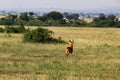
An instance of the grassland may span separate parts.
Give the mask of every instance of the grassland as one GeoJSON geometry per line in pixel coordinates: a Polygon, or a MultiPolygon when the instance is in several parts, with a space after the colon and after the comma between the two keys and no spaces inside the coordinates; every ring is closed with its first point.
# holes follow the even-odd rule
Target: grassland
{"type": "Polygon", "coordinates": [[[74,39],[74,53],[67,58],[65,56],[65,49],[67,45],[68,44],[56,44],[26,43],[22,42],[22,40],[23,34],[11,34],[12,36],[11,37],[7,36],[3,33],[0,33],[0,80],[120,80],[120,29],[118,28],[87,28],[67,27],[47,27],[47,29],[52,30],[54,33],[53,37],[54,36],[55,38],[62,37],[63,40],[67,41],[70,39],[74,39]]]}

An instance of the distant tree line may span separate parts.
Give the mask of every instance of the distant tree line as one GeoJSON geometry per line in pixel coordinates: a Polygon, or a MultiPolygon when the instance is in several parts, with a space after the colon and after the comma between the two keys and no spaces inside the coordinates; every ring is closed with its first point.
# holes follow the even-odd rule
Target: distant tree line
{"type": "Polygon", "coordinates": [[[93,19],[93,22],[92,22],[88,24],[87,25],[87,26],[98,27],[120,27],[120,20],[119,22],[117,17],[116,19],[116,16],[112,14],[111,14],[107,16],[104,15],[106,14],[101,13],[100,15],[99,13],[99,17],[93,19]]]}
{"type": "Polygon", "coordinates": [[[96,18],[94,18],[92,22],[88,23],[83,20],[80,20],[79,18],[79,14],[75,13],[69,14],[71,13],[66,12],[62,13],[55,11],[53,11],[46,14],[41,15],[43,16],[35,16],[33,12],[26,12],[19,14],[21,15],[8,14],[5,18],[1,18],[0,21],[0,25],[20,25],[22,22],[22,25],[33,26],[73,26],[78,27],[83,26],[98,27],[120,27],[120,20],[119,22],[115,15],[111,14],[107,16],[104,14],[98,14],[100,15],[96,18]]]}

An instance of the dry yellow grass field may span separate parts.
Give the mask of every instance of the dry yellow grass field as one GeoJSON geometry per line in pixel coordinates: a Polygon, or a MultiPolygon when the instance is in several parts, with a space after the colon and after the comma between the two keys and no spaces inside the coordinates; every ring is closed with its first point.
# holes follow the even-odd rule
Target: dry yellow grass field
{"type": "MultiPolygon", "coordinates": [[[[68,44],[52,44],[32,43],[26,43],[22,42],[23,34],[11,34],[12,36],[11,37],[7,37],[4,33],[0,33],[0,80],[120,80],[120,29],[118,28],[94,28],[80,27],[82,28],[76,27],[42,27],[53,31],[54,33],[52,36],[56,38],[61,37],[63,38],[61,39],[67,42],[70,38],[74,40],[74,53],[67,58],[65,58],[65,49],[68,44]]],[[[35,29],[37,27],[30,27],[31,29],[35,29]]]]}

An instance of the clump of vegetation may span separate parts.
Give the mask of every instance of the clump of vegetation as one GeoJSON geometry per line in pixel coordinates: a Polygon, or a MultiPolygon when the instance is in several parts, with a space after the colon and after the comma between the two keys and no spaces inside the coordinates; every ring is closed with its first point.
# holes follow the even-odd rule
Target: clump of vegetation
{"type": "Polygon", "coordinates": [[[51,36],[53,33],[52,31],[45,29],[41,28],[37,28],[37,29],[25,32],[23,40],[25,42],[32,42],[43,43],[47,43],[45,42],[49,43],[53,42],[57,43],[61,43],[65,41],[63,41],[58,39],[56,39],[51,36]]]}
{"type": "Polygon", "coordinates": [[[0,28],[0,32],[4,32],[4,29],[2,28],[0,28]]]}
{"type": "Polygon", "coordinates": [[[18,27],[10,26],[5,26],[4,31],[7,33],[23,33],[28,30],[25,29],[25,28],[23,23],[21,22],[19,22],[19,26],[18,27]]]}
{"type": "Polygon", "coordinates": [[[67,26],[72,27],[70,26],[77,27],[84,27],[82,26],[89,27],[115,27],[120,28],[120,22],[117,16],[118,15],[112,14],[107,15],[103,13],[98,14],[100,15],[97,14],[98,17],[94,17],[97,15],[94,16],[89,14],[88,15],[86,14],[70,13],[66,12],[62,13],[55,11],[51,11],[51,12],[41,15],[37,15],[33,12],[24,12],[19,15],[11,14],[9,14],[5,17],[0,19],[0,25],[10,25],[8,26],[15,25],[21,25],[22,22],[22,25],[33,26],[59,26],[57,27],[62,26],[67,26]],[[88,19],[86,18],[91,19],[93,20],[89,22],[89,20],[86,21],[85,19],[88,19]]]}
{"type": "Polygon", "coordinates": [[[119,25],[120,23],[115,15],[111,14],[107,16],[105,14],[101,13],[101,15],[100,13],[98,17],[93,19],[93,22],[87,24],[87,26],[96,27],[120,27],[119,25]]]}
{"type": "Polygon", "coordinates": [[[5,32],[8,33],[24,33],[25,32],[25,28],[19,27],[11,27],[7,26],[6,28],[5,26],[5,32]]]}

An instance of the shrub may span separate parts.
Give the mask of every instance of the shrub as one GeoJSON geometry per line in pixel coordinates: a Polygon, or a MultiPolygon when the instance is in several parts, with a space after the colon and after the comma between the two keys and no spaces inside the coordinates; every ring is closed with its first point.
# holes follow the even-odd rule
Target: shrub
{"type": "Polygon", "coordinates": [[[23,27],[5,27],[5,32],[8,33],[24,33],[25,32],[25,28],[23,27]]]}
{"type": "Polygon", "coordinates": [[[46,43],[46,42],[48,43],[53,42],[57,42],[55,43],[60,42],[64,42],[56,39],[55,39],[52,37],[50,36],[54,33],[52,31],[45,29],[41,28],[37,28],[37,29],[29,31],[27,31],[24,35],[23,41],[26,42],[33,42],[42,43],[46,43]]]}
{"type": "Polygon", "coordinates": [[[9,26],[5,27],[5,32],[8,33],[12,33],[16,32],[14,28],[12,27],[7,27],[9,26]]]}
{"type": "Polygon", "coordinates": [[[116,22],[115,28],[116,27],[120,28],[120,22],[116,22]]]}
{"type": "Polygon", "coordinates": [[[88,23],[87,26],[90,27],[98,27],[97,24],[98,23],[96,23],[90,22],[92,23],[88,23]]]}
{"type": "Polygon", "coordinates": [[[28,22],[27,25],[32,26],[40,26],[44,23],[42,21],[38,20],[32,20],[28,22]]]}
{"type": "Polygon", "coordinates": [[[24,34],[24,41],[37,42],[44,42],[52,37],[49,36],[52,34],[52,31],[47,30],[45,29],[40,28],[33,30],[29,31],[24,34]]]}
{"type": "Polygon", "coordinates": [[[69,25],[75,27],[79,27],[80,26],[80,22],[73,19],[73,20],[70,21],[71,24],[69,25]]]}
{"type": "Polygon", "coordinates": [[[2,28],[0,28],[0,32],[4,32],[4,29],[2,28]]]}
{"type": "Polygon", "coordinates": [[[13,24],[18,25],[25,25],[29,22],[22,20],[18,20],[13,24]]]}

